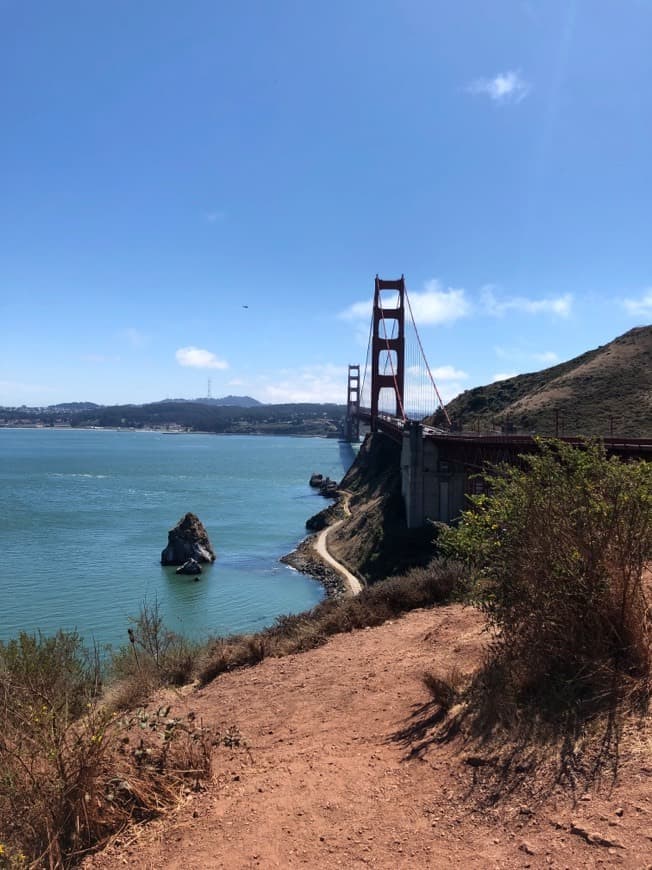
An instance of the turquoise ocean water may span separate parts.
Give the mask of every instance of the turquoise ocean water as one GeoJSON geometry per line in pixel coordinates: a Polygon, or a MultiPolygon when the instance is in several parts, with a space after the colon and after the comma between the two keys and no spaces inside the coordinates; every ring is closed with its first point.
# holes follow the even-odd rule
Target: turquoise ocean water
{"type": "Polygon", "coordinates": [[[52,632],[60,628],[77,629],[87,641],[116,645],[125,641],[129,618],[137,614],[143,601],[157,601],[167,625],[193,638],[255,630],[272,623],[276,615],[308,609],[324,597],[321,585],[278,562],[280,556],[292,550],[305,534],[304,521],[327,503],[307,485],[314,470],[340,480],[353,458],[351,447],[333,440],[310,438],[196,435],[94,430],[0,429],[0,640],[16,636],[20,630],[52,632]],[[160,554],[167,542],[167,532],[188,510],[197,514],[205,526],[218,557],[197,582],[160,565],[160,554]]]}

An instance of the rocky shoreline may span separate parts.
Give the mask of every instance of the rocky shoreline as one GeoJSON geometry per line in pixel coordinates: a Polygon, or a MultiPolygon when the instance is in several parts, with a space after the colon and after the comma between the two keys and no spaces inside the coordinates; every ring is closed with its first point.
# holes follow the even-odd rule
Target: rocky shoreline
{"type": "Polygon", "coordinates": [[[293,552],[281,557],[280,561],[302,573],[312,577],[323,585],[328,598],[338,598],[343,596],[346,590],[344,581],[340,575],[324,563],[318,556],[314,547],[314,542],[316,535],[312,534],[303,540],[293,552]]]}
{"type": "Polygon", "coordinates": [[[320,582],[323,586],[328,598],[339,598],[346,594],[347,588],[344,580],[341,575],[323,561],[315,549],[315,542],[318,534],[339,518],[341,496],[336,482],[315,472],[310,479],[309,486],[320,489],[320,494],[333,502],[306,521],[306,527],[310,534],[290,553],[281,557],[280,561],[320,582]]]}

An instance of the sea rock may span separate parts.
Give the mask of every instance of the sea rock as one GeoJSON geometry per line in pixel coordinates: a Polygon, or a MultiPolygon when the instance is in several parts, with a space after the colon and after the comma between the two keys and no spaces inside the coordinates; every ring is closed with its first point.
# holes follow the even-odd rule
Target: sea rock
{"type": "Polygon", "coordinates": [[[322,474],[317,473],[313,473],[310,478],[309,485],[314,488],[320,488],[323,482],[324,482],[324,478],[322,474]]]}
{"type": "Polygon", "coordinates": [[[202,573],[201,567],[198,561],[193,558],[189,558],[183,565],[177,569],[175,573],[178,575],[197,575],[202,573]]]}
{"type": "Polygon", "coordinates": [[[323,497],[330,498],[334,498],[337,496],[338,486],[337,482],[332,480],[327,477],[322,482],[319,488],[320,493],[323,497]]]}
{"type": "Polygon", "coordinates": [[[161,554],[161,564],[182,566],[191,559],[199,563],[211,563],[216,560],[216,556],[204,527],[196,515],[188,512],[168,534],[168,544],[161,554]]]}

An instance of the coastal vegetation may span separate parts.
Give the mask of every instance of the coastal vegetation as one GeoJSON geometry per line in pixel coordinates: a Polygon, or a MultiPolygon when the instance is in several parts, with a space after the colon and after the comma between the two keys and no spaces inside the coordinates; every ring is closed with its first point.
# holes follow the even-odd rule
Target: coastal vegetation
{"type": "MultiPolygon", "coordinates": [[[[586,352],[575,358],[532,373],[522,374],[464,391],[447,405],[447,411],[456,428],[468,430],[532,433],[549,436],[561,435],[608,436],[639,438],[652,438],[652,325],[633,329],[605,345],[586,352]]],[[[444,420],[442,411],[430,420],[441,426],[444,420]]]]}
{"type": "Polygon", "coordinates": [[[557,441],[540,441],[538,454],[523,456],[521,466],[498,466],[484,475],[490,494],[475,495],[457,527],[443,529],[439,539],[442,550],[466,565],[470,599],[484,614],[492,633],[486,663],[463,693],[457,680],[431,677],[432,686],[446,704],[463,701],[463,715],[475,715],[489,731],[498,724],[509,731],[524,718],[542,718],[572,733],[607,712],[610,740],[615,736],[614,717],[632,710],[647,711],[651,691],[652,637],[650,586],[645,570],[652,557],[652,462],[624,462],[607,456],[601,443],[588,441],[582,450],[557,441]]]}

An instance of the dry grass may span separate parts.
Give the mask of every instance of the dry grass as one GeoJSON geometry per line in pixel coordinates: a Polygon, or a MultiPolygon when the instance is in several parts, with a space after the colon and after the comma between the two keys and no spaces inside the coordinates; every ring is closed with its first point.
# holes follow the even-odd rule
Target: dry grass
{"type": "Polygon", "coordinates": [[[0,646],[0,866],[69,867],[132,820],[151,817],[178,800],[184,789],[193,789],[209,774],[211,746],[221,737],[210,733],[190,717],[186,722],[168,717],[169,709],[119,716],[100,702],[101,687],[96,657],[87,655],[77,635],[60,632],[52,638],[22,634],[18,640],[0,646]]]}
{"type": "Polygon", "coordinates": [[[167,685],[178,686],[186,684],[192,680],[201,646],[168,629],[163,622],[156,598],[153,602],[144,601],[138,616],[132,619],[128,632],[129,643],[113,653],[108,663],[107,668],[110,684],[110,692],[105,699],[114,710],[132,709],[151,695],[157,688],[167,685]]]}
{"type": "Polygon", "coordinates": [[[210,643],[199,663],[199,679],[202,684],[206,684],[222,673],[238,667],[253,665],[268,656],[278,657],[311,649],[322,644],[332,635],[378,625],[413,609],[432,606],[449,600],[463,588],[464,576],[461,567],[452,561],[434,560],[426,567],[413,569],[404,575],[379,582],[365,589],[355,598],[324,601],[311,611],[301,614],[280,617],[272,627],[256,635],[220,638],[210,643]]]}
{"type": "Polygon", "coordinates": [[[204,684],[226,670],[255,664],[268,656],[281,656],[319,646],[334,634],[380,624],[407,611],[449,600],[462,586],[461,568],[453,562],[435,561],[426,568],[417,569],[364,590],[357,598],[325,601],[308,613],[280,617],[272,627],[256,635],[217,639],[201,652],[165,629],[156,607],[145,606],[130,631],[130,644],[115,654],[108,668],[114,680],[107,691],[101,684],[98,658],[85,652],[77,635],[61,632],[53,638],[24,636],[0,649],[0,867],[69,867],[131,822],[151,818],[177,801],[186,791],[198,788],[210,771],[211,747],[220,741],[232,747],[240,742],[234,728],[223,735],[208,731],[190,715],[187,719],[170,718],[168,709],[130,711],[159,686],[188,681],[199,663],[199,678],[204,684]]]}
{"type": "Polygon", "coordinates": [[[424,684],[431,694],[434,701],[443,711],[448,711],[461,699],[462,691],[467,679],[457,666],[453,666],[443,673],[430,670],[424,673],[422,678],[424,684]]]}

